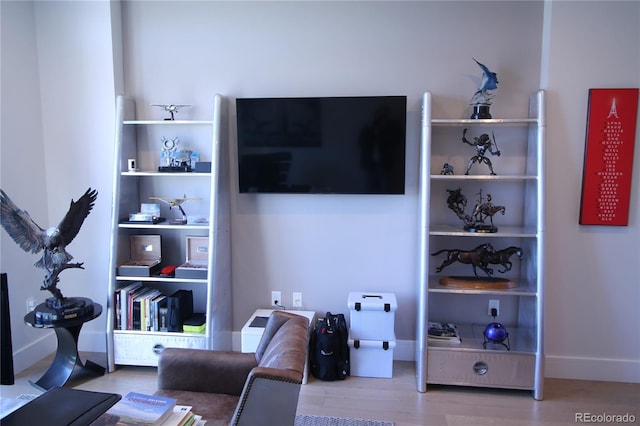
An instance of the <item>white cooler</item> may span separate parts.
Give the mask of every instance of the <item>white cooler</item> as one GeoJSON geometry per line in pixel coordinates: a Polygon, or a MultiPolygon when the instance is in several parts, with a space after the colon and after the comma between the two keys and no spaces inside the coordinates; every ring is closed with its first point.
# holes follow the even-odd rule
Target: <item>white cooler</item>
{"type": "Polygon", "coordinates": [[[387,378],[392,378],[393,368],[393,351],[396,345],[395,337],[392,341],[364,340],[356,340],[349,338],[348,342],[349,346],[350,364],[350,375],[360,377],[387,378]]]}
{"type": "Polygon", "coordinates": [[[395,341],[395,332],[394,328],[395,312],[397,308],[396,294],[390,293],[360,292],[350,292],[348,299],[348,306],[350,310],[350,337],[354,339],[367,340],[395,341]]]}
{"type": "Polygon", "coordinates": [[[353,376],[391,378],[393,367],[393,351],[396,345],[394,325],[397,306],[395,294],[391,293],[361,292],[350,292],[348,299],[348,306],[350,310],[350,325],[348,342],[350,349],[350,374],[353,376]]]}

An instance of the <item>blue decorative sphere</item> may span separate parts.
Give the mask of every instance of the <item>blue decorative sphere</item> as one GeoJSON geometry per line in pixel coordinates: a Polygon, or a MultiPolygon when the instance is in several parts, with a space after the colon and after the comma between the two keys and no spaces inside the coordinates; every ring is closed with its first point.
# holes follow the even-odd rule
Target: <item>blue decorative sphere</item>
{"type": "Polygon", "coordinates": [[[507,339],[508,335],[507,329],[501,324],[496,322],[492,322],[486,326],[484,333],[485,337],[490,341],[496,343],[502,343],[507,339]]]}

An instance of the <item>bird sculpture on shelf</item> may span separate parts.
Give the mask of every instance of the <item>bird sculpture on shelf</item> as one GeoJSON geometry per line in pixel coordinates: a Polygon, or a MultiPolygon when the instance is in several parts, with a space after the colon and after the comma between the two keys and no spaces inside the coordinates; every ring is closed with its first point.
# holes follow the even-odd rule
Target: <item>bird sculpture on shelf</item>
{"type": "Polygon", "coordinates": [[[191,106],[192,105],[182,104],[152,104],[152,106],[156,106],[162,108],[166,111],[170,113],[170,117],[164,119],[168,121],[175,120],[174,114],[178,113],[178,111],[182,108],[187,108],[191,106]]]}
{"type": "Polygon", "coordinates": [[[202,198],[187,198],[185,193],[185,196],[180,198],[162,197],[152,196],[148,198],[153,200],[157,200],[168,204],[170,209],[177,207],[180,211],[182,215],[182,219],[175,219],[169,222],[172,224],[178,224],[182,225],[187,223],[187,216],[184,210],[181,205],[185,202],[191,200],[199,200],[202,198]]]}
{"type": "Polygon", "coordinates": [[[78,233],[84,221],[91,211],[97,198],[97,191],[90,188],[76,201],[71,200],[69,209],[58,225],[45,229],[41,227],[32,219],[27,211],[20,209],[16,205],[4,191],[0,189],[0,223],[5,230],[24,251],[36,254],[42,251],[42,257],[33,265],[39,268],[45,269],[46,273],[43,285],[40,290],[49,290],[55,298],[54,306],[61,307],[65,298],[57,287],[59,280],[58,275],[63,271],[70,268],[78,268],[83,269],[83,263],[72,263],[73,256],[66,251],[66,247],[71,243],[78,233]]]}

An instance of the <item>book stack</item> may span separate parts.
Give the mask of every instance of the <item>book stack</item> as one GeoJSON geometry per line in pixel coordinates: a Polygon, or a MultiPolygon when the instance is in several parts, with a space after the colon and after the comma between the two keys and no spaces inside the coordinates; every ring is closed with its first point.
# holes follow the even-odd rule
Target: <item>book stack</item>
{"type": "Polygon", "coordinates": [[[205,315],[204,313],[195,313],[190,317],[185,320],[183,324],[183,333],[189,333],[204,334],[206,330],[206,326],[205,315]]]}
{"type": "Polygon", "coordinates": [[[114,300],[115,314],[115,329],[120,330],[161,331],[167,331],[167,297],[157,289],[145,286],[140,282],[134,282],[120,288],[115,291],[114,300]]]}
{"type": "Polygon", "coordinates": [[[192,406],[176,405],[176,399],[153,395],[149,395],[135,392],[130,392],[92,423],[91,426],[188,426],[202,426],[207,422],[202,420],[202,417],[193,413],[192,406]]]}
{"type": "Polygon", "coordinates": [[[459,334],[458,329],[455,325],[451,323],[439,322],[428,322],[428,340],[436,342],[461,343],[461,339],[459,334]]]}

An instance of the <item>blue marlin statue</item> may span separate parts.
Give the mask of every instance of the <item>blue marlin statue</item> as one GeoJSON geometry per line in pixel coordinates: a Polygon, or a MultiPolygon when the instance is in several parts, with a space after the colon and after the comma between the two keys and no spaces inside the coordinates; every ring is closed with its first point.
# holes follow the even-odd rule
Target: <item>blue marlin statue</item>
{"type": "Polygon", "coordinates": [[[477,104],[481,103],[488,104],[492,96],[489,91],[497,89],[498,82],[496,73],[492,72],[483,64],[478,61],[474,58],[472,58],[479,66],[483,72],[482,80],[479,88],[474,94],[471,100],[471,104],[477,104]]]}

